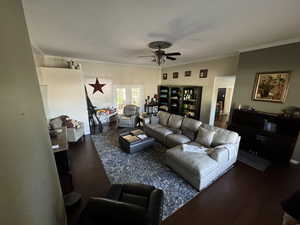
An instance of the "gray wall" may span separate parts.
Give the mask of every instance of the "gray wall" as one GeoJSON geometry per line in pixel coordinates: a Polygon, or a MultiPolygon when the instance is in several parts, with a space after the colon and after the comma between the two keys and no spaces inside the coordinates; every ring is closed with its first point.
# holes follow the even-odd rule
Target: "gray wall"
{"type": "Polygon", "coordinates": [[[0,39],[0,103],[1,107],[0,112],[0,141],[1,145],[0,156],[0,191],[1,195],[0,206],[0,225],[64,225],[66,220],[62,196],[52,150],[48,133],[46,121],[44,114],[40,91],[31,47],[25,22],[21,0],[0,0],[0,28],[1,32],[0,39]]]}
{"type": "MultiPolygon", "coordinates": [[[[243,53],[240,54],[238,69],[233,99],[233,104],[236,105],[241,104],[254,106],[256,110],[268,112],[279,113],[284,108],[288,106],[296,106],[300,107],[300,43],[294,43],[296,44],[291,44],[243,53]],[[292,73],[289,88],[286,100],[284,104],[267,102],[253,101],[251,100],[253,87],[254,86],[255,78],[257,72],[280,71],[285,71],[289,69],[292,73]]],[[[293,158],[300,160],[300,148],[299,137],[298,140],[298,144],[296,147],[293,158]]]]}

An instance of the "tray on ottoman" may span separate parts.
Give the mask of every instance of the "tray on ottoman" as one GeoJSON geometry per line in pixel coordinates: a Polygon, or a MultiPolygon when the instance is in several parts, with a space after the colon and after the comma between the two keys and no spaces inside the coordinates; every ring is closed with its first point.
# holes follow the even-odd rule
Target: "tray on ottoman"
{"type": "Polygon", "coordinates": [[[152,146],[155,140],[154,138],[147,136],[146,137],[142,139],[137,136],[142,135],[146,135],[140,130],[133,130],[133,131],[121,133],[119,137],[119,142],[121,149],[128,153],[133,153],[142,150],[151,146],[152,146]]]}

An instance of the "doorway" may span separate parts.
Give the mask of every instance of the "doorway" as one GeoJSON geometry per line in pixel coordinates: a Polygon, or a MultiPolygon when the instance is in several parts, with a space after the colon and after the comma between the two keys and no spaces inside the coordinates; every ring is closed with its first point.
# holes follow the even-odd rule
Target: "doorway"
{"type": "Polygon", "coordinates": [[[218,127],[225,128],[227,128],[228,124],[229,115],[230,111],[231,101],[232,100],[233,88],[218,88],[217,99],[216,104],[215,117],[215,121],[214,125],[218,127]]]}

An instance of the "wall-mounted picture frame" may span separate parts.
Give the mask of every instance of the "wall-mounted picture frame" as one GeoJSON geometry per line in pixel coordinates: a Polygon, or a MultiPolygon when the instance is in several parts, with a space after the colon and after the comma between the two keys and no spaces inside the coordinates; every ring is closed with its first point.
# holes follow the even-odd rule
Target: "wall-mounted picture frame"
{"type": "Polygon", "coordinates": [[[281,71],[277,72],[257,72],[253,90],[252,99],[252,100],[257,101],[261,101],[277,103],[284,103],[286,99],[291,73],[290,71],[281,71]]]}
{"type": "Polygon", "coordinates": [[[208,69],[201,69],[199,74],[199,78],[207,78],[208,74],[208,69]]]}
{"type": "Polygon", "coordinates": [[[187,77],[191,77],[192,72],[190,71],[185,71],[184,76],[187,77]]]}
{"type": "Polygon", "coordinates": [[[179,73],[177,72],[173,72],[173,79],[178,79],[179,75],[179,73]]]}
{"type": "Polygon", "coordinates": [[[162,78],[163,80],[167,80],[168,75],[166,74],[168,73],[163,73],[162,78]]]}

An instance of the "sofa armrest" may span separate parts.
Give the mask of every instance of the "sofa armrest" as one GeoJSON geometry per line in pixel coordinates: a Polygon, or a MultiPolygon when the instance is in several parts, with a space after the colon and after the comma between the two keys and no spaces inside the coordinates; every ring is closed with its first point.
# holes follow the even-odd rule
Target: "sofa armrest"
{"type": "Polygon", "coordinates": [[[209,154],[211,157],[212,158],[218,162],[224,162],[230,160],[232,160],[234,157],[236,160],[237,156],[239,143],[240,142],[233,144],[227,144],[216,146],[209,154]]]}
{"type": "Polygon", "coordinates": [[[84,224],[88,221],[98,222],[100,224],[104,223],[104,224],[108,223],[113,224],[147,224],[148,219],[146,217],[146,209],[142,207],[135,205],[123,202],[121,202],[104,198],[91,198],[88,203],[86,207],[81,214],[80,219],[80,224],[84,224]]]}
{"type": "Polygon", "coordinates": [[[225,162],[229,160],[229,153],[228,149],[224,148],[217,148],[215,149],[209,153],[209,156],[215,160],[215,161],[220,162],[225,162]]]}
{"type": "Polygon", "coordinates": [[[152,218],[151,224],[154,225],[159,225],[161,221],[162,217],[163,196],[163,191],[159,189],[155,189],[151,194],[149,198],[148,213],[148,217],[151,218],[152,218]]]}

